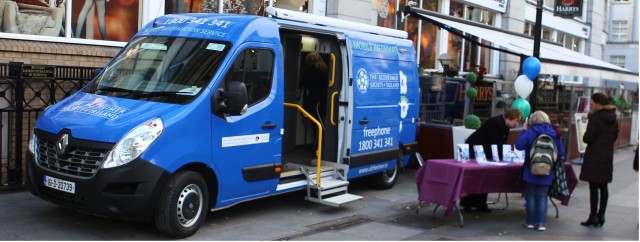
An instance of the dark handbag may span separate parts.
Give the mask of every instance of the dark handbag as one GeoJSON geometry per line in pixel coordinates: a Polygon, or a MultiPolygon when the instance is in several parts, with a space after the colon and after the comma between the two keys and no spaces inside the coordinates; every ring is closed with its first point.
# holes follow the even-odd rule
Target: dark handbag
{"type": "Polygon", "coordinates": [[[570,195],[567,183],[565,174],[565,170],[563,162],[557,162],[556,168],[554,170],[554,177],[550,186],[548,194],[549,196],[557,199],[562,200],[562,197],[565,197],[570,195]]]}

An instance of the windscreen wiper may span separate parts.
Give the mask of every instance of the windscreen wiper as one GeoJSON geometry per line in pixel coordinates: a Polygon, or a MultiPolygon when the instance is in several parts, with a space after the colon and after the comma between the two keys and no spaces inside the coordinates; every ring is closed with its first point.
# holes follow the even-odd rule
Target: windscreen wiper
{"type": "Polygon", "coordinates": [[[143,92],[139,93],[140,96],[147,97],[170,96],[175,95],[195,95],[195,93],[193,92],[175,91],[161,91],[159,92],[143,92]]]}
{"type": "Polygon", "coordinates": [[[119,92],[130,93],[134,93],[138,94],[143,92],[127,89],[116,87],[111,87],[107,86],[105,87],[100,87],[88,92],[89,93],[96,93],[97,91],[106,92],[119,92]]]}

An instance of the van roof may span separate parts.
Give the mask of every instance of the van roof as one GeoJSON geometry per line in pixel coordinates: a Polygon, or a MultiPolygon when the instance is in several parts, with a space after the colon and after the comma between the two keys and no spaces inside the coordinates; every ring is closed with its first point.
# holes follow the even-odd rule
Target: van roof
{"type": "Polygon", "coordinates": [[[412,49],[412,44],[409,39],[389,36],[382,33],[386,31],[390,33],[397,32],[407,33],[407,32],[374,26],[370,26],[372,30],[380,32],[379,34],[353,30],[350,28],[345,29],[341,26],[335,26],[336,23],[345,22],[341,20],[332,24],[326,22],[316,24],[294,20],[290,20],[275,18],[269,18],[252,15],[222,14],[200,13],[188,13],[184,14],[171,14],[160,17],[145,26],[135,37],[142,36],[169,36],[210,39],[233,43],[240,41],[244,42],[248,41],[263,42],[268,41],[269,38],[273,38],[274,42],[279,42],[279,31],[281,26],[289,26],[298,29],[306,29],[329,33],[336,33],[343,34],[345,37],[400,46],[407,49],[412,49]]]}

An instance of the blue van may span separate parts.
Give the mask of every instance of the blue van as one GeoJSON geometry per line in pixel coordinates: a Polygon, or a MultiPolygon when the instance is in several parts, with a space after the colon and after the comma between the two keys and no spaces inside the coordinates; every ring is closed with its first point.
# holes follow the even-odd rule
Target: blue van
{"type": "Polygon", "coordinates": [[[42,199],[82,212],[117,219],[147,221],[153,220],[161,233],[178,238],[186,237],[196,232],[209,212],[253,199],[306,189],[307,200],[336,207],[363,197],[348,193],[348,180],[366,176],[374,187],[389,189],[396,183],[398,168],[408,165],[409,157],[417,150],[416,135],[420,93],[414,47],[406,32],[305,14],[269,7],[272,17],[216,14],[184,14],[163,16],[145,26],[91,82],[76,93],[45,110],[36,122],[28,146],[28,178],[31,192],[42,199]],[[327,67],[325,72],[308,75],[309,55],[320,56],[327,67]],[[312,88],[302,88],[312,79],[323,83],[312,88]],[[308,98],[313,92],[318,99],[308,98]]]}

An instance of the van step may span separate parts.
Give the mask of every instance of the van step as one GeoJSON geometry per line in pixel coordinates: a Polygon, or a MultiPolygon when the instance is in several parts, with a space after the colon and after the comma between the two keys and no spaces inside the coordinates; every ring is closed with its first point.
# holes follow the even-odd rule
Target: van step
{"type": "Polygon", "coordinates": [[[315,169],[308,169],[302,168],[301,171],[307,178],[307,193],[306,200],[337,207],[345,203],[362,199],[362,197],[357,195],[349,194],[348,189],[349,182],[346,178],[346,174],[348,174],[348,167],[347,165],[330,162],[327,162],[326,165],[331,167],[333,169],[322,170],[318,175],[315,169]],[[318,182],[318,177],[320,181],[318,182]]]}
{"type": "Polygon", "coordinates": [[[324,190],[339,187],[343,187],[348,185],[350,183],[347,181],[340,180],[334,179],[322,179],[319,187],[315,184],[315,180],[312,180],[312,184],[309,185],[311,185],[315,188],[320,188],[318,189],[324,190]]]}
{"type": "MultiPolygon", "coordinates": [[[[312,170],[315,171],[316,167],[313,167],[295,164],[288,164],[284,167],[284,171],[280,173],[280,179],[285,178],[298,176],[302,176],[304,174],[303,173],[300,168],[303,167],[308,170],[312,170]]],[[[331,166],[321,166],[321,170],[322,174],[321,177],[328,171],[332,171],[334,168],[331,166]]],[[[315,172],[311,175],[315,178],[315,172]]]]}
{"type": "Polygon", "coordinates": [[[341,195],[335,196],[328,198],[320,199],[313,197],[306,197],[306,201],[307,200],[327,205],[336,207],[340,207],[340,205],[350,202],[360,200],[364,198],[361,196],[346,193],[341,195]]]}

